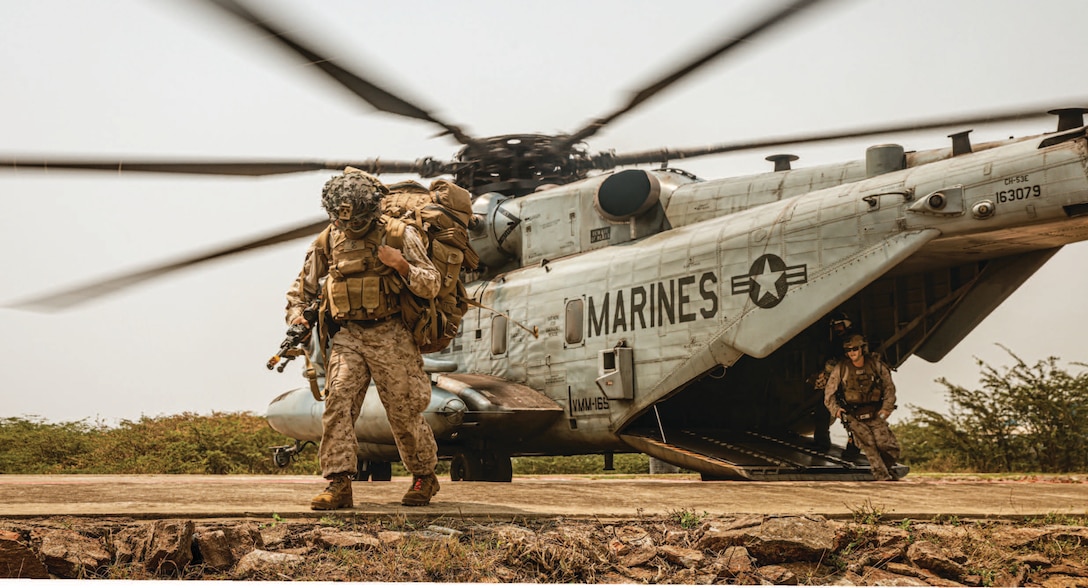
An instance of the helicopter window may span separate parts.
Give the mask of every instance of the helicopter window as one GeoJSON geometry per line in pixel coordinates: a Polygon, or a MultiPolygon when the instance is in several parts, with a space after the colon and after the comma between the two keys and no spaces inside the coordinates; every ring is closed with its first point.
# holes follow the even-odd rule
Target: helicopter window
{"type": "Polygon", "coordinates": [[[565,342],[569,345],[574,345],[582,342],[583,338],[583,330],[584,302],[582,298],[569,300],[566,304],[565,321],[565,342]]]}
{"type": "Polygon", "coordinates": [[[491,328],[491,351],[492,355],[504,355],[507,351],[507,317],[501,315],[497,315],[493,317],[491,328]]]}

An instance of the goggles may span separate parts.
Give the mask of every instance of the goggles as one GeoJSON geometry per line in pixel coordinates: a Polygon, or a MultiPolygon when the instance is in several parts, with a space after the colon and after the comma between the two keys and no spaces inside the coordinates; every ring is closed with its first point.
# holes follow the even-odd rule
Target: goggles
{"type": "Polygon", "coordinates": [[[369,217],[355,217],[347,220],[341,219],[333,219],[333,223],[338,229],[359,233],[364,232],[372,223],[374,219],[369,217]]]}
{"type": "Polygon", "coordinates": [[[351,203],[342,203],[339,208],[336,215],[330,214],[330,218],[336,227],[342,230],[354,233],[361,234],[369,230],[375,216],[364,209],[363,211],[356,211],[354,207],[351,203]]]}

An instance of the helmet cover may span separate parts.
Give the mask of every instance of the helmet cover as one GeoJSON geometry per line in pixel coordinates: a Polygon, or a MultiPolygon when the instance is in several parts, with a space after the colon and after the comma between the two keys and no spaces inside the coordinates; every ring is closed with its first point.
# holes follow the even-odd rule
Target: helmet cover
{"type": "Polygon", "coordinates": [[[844,350],[855,348],[863,349],[867,346],[867,342],[863,336],[859,334],[854,334],[847,339],[843,344],[844,350]]]}
{"type": "Polygon", "coordinates": [[[349,167],[346,173],[334,177],[327,181],[322,190],[322,204],[330,219],[337,227],[354,236],[361,236],[368,231],[373,221],[381,215],[380,207],[381,199],[388,191],[382,182],[372,175],[349,167]]]}

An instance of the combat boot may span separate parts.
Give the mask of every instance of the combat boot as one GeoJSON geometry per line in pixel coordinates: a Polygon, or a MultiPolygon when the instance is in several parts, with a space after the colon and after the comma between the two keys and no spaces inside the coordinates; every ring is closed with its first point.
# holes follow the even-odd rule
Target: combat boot
{"type": "Polygon", "coordinates": [[[415,475],[411,486],[409,490],[402,499],[402,505],[409,506],[424,506],[429,504],[431,498],[438,493],[440,487],[439,482],[434,473],[424,475],[415,475]]]}
{"type": "Polygon", "coordinates": [[[312,499],[311,504],[311,510],[332,510],[353,507],[352,487],[351,476],[348,474],[340,474],[329,478],[329,484],[325,490],[312,499]]]}

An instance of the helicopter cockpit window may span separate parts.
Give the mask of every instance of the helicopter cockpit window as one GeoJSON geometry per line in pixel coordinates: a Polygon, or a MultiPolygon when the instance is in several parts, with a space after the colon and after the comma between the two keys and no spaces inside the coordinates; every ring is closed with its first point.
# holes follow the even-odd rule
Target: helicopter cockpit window
{"type": "Polygon", "coordinates": [[[584,303],[583,299],[579,298],[570,300],[566,303],[564,332],[565,334],[565,341],[567,345],[575,345],[581,343],[583,339],[584,303]]]}
{"type": "Polygon", "coordinates": [[[504,355],[507,351],[507,324],[508,322],[507,317],[500,315],[495,315],[492,320],[491,331],[491,351],[492,355],[504,355]]]}

